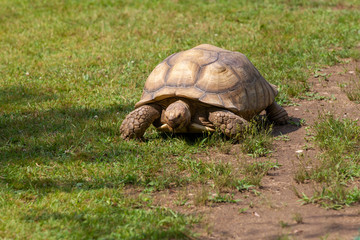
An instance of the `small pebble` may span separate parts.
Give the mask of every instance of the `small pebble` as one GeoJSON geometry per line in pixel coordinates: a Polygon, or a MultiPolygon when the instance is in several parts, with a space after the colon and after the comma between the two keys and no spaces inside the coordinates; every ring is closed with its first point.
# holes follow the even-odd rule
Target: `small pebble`
{"type": "Polygon", "coordinates": [[[260,216],[257,212],[253,212],[253,213],[256,217],[260,217],[260,216]]]}
{"type": "Polygon", "coordinates": [[[302,150],[297,150],[296,153],[302,153],[304,151],[302,150]]]}

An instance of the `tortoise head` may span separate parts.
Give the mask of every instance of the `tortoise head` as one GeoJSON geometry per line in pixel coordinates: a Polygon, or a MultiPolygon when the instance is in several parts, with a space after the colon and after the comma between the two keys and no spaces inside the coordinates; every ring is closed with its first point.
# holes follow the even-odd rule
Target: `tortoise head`
{"type": "Polygon", "coordinates": [[[181,129],[185,127],[190,123],[191,119],[191,114],[189,106],[185,101],[179,100],[178,100],[167,107],[164,114],[164,119],[167,124],[173,131],[176,129],[181,129]]]}

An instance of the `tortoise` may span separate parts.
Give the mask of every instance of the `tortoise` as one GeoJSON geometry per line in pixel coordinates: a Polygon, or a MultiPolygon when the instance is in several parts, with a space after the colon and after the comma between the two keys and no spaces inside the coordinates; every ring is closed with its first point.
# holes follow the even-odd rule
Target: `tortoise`
{"type": "Polygon", "coordinates": [[[207,44],[202,44],[191,49],[170,55],[154,69],[146,80],[141,99],[135,106],[135,110],[128,114],[122,123],[120,130],[122,139],[141,138],[148,127],[152,124],[160,131],[179,133],[197,133],[207,131],[214,131],[218,127],[227,137],[233,137],[244,130],[250,120],[265,109],[268,119],[276,124],[287,124],[288,114],[282,107],[275,102],[275,97],[278,93],[276,87],[265,80],[244,54],[227,50],[207,44]]]}

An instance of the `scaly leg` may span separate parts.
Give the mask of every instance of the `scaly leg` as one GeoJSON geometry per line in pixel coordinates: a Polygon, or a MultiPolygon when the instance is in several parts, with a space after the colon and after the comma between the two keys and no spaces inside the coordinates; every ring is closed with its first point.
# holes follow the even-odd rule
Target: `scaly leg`
{"type": "Polygon", "coordinates": [[[283,125],[287,123],[289,119],[288,115],[285,109],[283,108],[274,101],[271,105],[266,108],[266,114],[269,120],[279,125],[283,125]]]}
{"type": "Polygon", "coordinates": [[[121,137],[125,140],[142,137],[146,130],[153,122],[153,121],[161,116],[161,108],[160,106],[155,104],[150,104],[152,105],[144,105],[136,109],[127,115],[125,119],[123,121],[120,127],[121,137]]]}
{"type": "Polygon", "coordinates": [[[246,125],[247,127],[248,123],[245,119],[244,119],[237,115],[229,111],[224,110],[220,110],[218,111],[210,112],[209,115],[209,121],[213,123],[215,127],[220,128],[220,129],[226,136],[230,137],[234,137],[238,133],[243,131],[246,125]]]}

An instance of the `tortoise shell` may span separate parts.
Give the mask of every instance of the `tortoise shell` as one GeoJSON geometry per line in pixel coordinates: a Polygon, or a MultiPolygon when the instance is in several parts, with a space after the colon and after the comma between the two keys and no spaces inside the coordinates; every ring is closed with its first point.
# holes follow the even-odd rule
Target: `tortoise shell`
{"type": "Polygon", "coordinates": [[[237,114],[246,118],[250,118],[257,114],[273,103],[278,92],[274,85],[269,84],[261,75],[251,62],[242,53],[229,51],[207,44],[202,44],[189,50],[176,53],[168,57],[153,70],[146,81],[141,99],[135,106],[135,109],[143,105],[159,101],[168,98],[185,98],[201,102],[209,105],[227,109],[237,114]]]}

